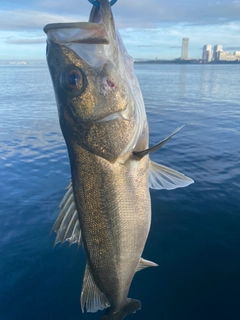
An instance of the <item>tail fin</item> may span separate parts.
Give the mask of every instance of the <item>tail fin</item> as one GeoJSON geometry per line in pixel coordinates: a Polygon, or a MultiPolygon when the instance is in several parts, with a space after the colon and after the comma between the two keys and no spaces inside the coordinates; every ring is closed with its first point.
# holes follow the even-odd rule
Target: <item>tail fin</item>
{"type": "Polygon", "coordinates": [[[138,300],[131,299],[127,299],[127,301],[123,307],[118,311],[113,313],[109,313],[111,312],[111,307],[107,310],[105,314],[101,319],[102,320],[122,320],[128,315],[137,311],[141,309],[141,302],[138,300]]]}

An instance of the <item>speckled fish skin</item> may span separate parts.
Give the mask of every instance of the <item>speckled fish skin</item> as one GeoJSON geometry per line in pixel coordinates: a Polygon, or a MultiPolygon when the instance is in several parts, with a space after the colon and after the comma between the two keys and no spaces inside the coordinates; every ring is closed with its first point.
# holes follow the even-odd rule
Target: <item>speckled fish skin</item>
{"type": "Polygon", "coordinates": [[[116,312],[125,304],[132,279],[134,275],[146,241],[150,225],[150,202],[148,188],[148,182],[146,173],[147,167],[146,159],[138,163],[135,168],[129,159],[124,165],[116,161],[112,163],[87,151],[76,146],[71,151],[75,160],[71,162],[73,185],[75,197],[78,209],[85,251],[89,267],[95,282],[100,290],[107,298],[111,306],[112,312],[116,312]]]}
{"type": "MultiPolygon", "coordinates": [[[[133,156],[132,151],[140,151],[148,148],[148,126],[142,96],[134,73],[132,60],[127,54],[118,35],[115,30],[111,9],[107,0],[100,0],[100,8],[93,7],[90,18],[90,22],[101,23],[105,26],[110,44],[99,44],[105,51],[104,59],[99,53],[99,59],[103,59],[103,63],[93,67],[94,62],[89,63],[90,58],[84,59],[69,46],[55,41],[50,36],[48,41],[47,58],[55,92],[58,107],[60,124],[67,146],[69,155],[74,196],[82,233],[82,240],[89,270],[96,285],[109,302],[110,306],[104,319],[122,319],[128,314],[128,310],[121,312],[128,303],[128,291],[140,260],[150,228],[151,210],[148,182],[148,170],[149,160],[148,155],[139,160],[133,156]],[[64,82],[72,71],[80,72],[80,90],[70,92],[64,82]]],[[[135,311],[140,308],[140,302],[131,310],[135,311]]]]}

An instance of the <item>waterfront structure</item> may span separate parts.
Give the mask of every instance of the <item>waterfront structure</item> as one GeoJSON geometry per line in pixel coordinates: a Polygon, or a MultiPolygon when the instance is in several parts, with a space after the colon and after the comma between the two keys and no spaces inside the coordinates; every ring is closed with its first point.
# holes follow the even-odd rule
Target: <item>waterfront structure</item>
{"type": "Polygon", "coordinates": [[[184,60],[188,59],[188,52],[189,38],[183,38],[182,41],[182,48],[181,59],[184,60]]]}
{"type": "Polygon", "coordinates": [[[202,56],[202,60],[207,61],[205,62],[209,62],[212,61],[213,57],[212,46],[208,44],[206,45],[204,45],[203,50],[202,56]]]}

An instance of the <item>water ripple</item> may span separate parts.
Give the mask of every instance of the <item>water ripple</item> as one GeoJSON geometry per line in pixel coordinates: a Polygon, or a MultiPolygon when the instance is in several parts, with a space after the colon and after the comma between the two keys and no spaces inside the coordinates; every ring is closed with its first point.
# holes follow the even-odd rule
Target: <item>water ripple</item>
{"type": "MultiPolygon", "coordinates": [[[[240,133],[239,119],[240,113],[239,66],[152,65],[136,65],[136,71],[142,88],[149,120],[150,134],[150,144],[154,145],[184,123],[183,129],[159,150],[150,156],[153,160],[180,171],[194,179],[195,183],[187,188],[170,191],[151,191],[152,201],[152,226],[144,257],[160,263],[158,268],[137,274],[131,289],[131,296],[141,299],[144,307],[137,315],[139,320],[149,318],[170,320],[175,319],[216,319],[220,320],[235,319],[239,316],[238,303],[240,256],[240,212],[239,201],[240,173],[239,169],[240,149],[239,139],[240,133]],[[217,314],[220,306],[224,306],[228,313],[217,314]],[[215,311],[209,312],[209,302],[215,311]]],[[[79,296],[84,266],[82,251],[66,245],[52,249],[54,236],[49,236],[52,225],[58,213],[57,206],[62,197],[70,176],[69,162],[66,147],[59,127],[57,110],[47,66],[11,66],[1,67],[0,80],[1,91],[0,170],[1,209],[0,214],[0,248],[1,254],[0,277],[1,288],[0,297],[0,313],[3,320],[55,319],[66,320],[71,309],[71,319],[80,319],[79,296]],[[12,78],[19,79],[13,87],[12,78]]],[[[95,319],[96,315],[87,314],[84,318],[95,319]]]]}

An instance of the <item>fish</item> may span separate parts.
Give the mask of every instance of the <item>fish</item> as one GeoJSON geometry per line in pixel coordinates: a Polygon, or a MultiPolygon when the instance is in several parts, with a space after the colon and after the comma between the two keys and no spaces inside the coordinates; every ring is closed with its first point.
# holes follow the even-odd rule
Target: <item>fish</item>
{"type": "Polygon", "coordinates": [[[82,245],[86,258],[86,265],[80,299],[82,311],[93,312],[104,310],[101,320],[122,320],[128,315],[141,309],[141,301],[127,297],[135,273],[148,267],[157,267],[156,263],[143,258],[142,255],[151,225],[151,202],[149,188],[169,190],[187,186],[194,182],[190,178],[174,170],[150,160],[149,154],[157,150],[182,128],[178,128],[154,147],[149,147],[149,127],[143,97],[134,69],[134,61],[127,52],[115,24],[109,0],[98,0],[99,6],[93,5],[88,22],[64,23],[47,24],[44,28],[47,38],[47,60],[55,94],[60,126],[67,146],[71,171],[71,179],[60,205],[61,209],[52,229],[56,233],[55,244],[67,241],[71,244],[76,243],[82,245]]]}

